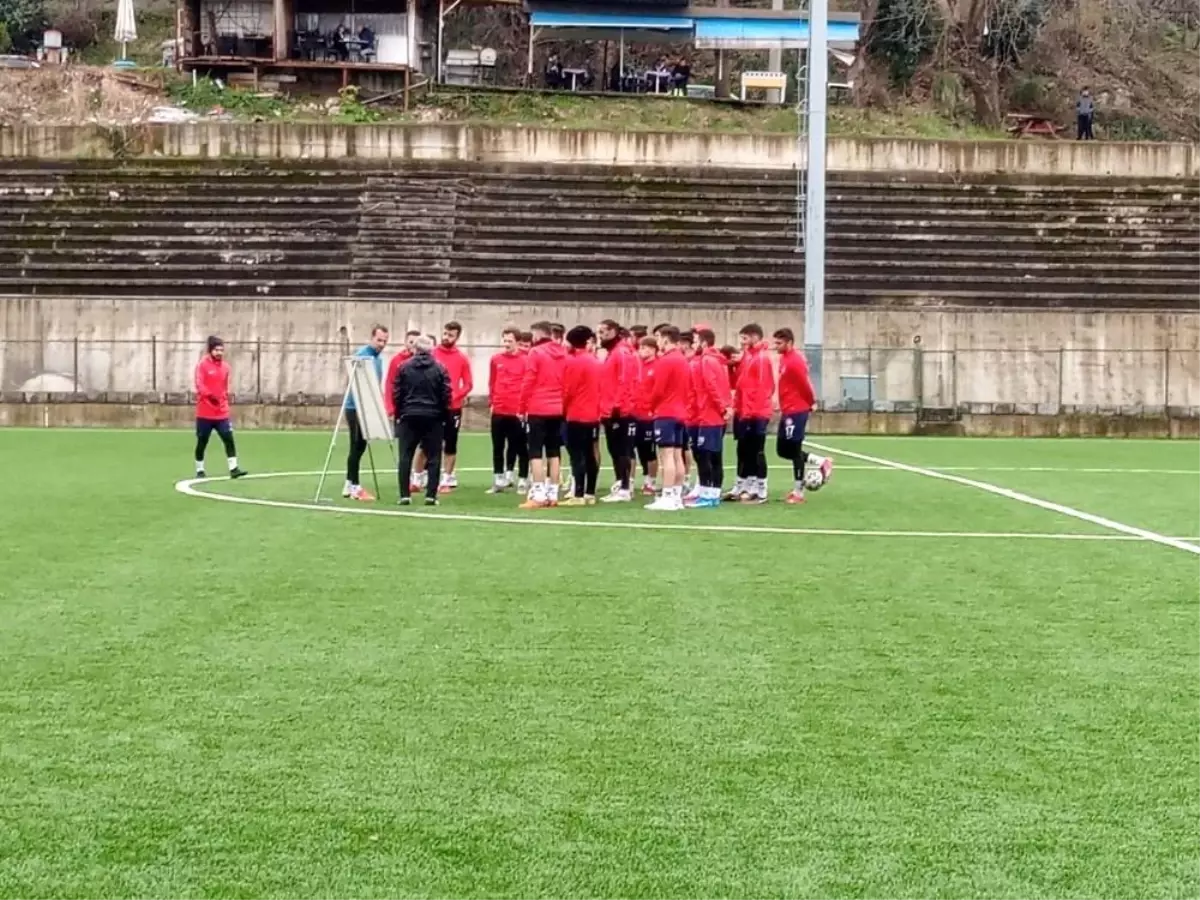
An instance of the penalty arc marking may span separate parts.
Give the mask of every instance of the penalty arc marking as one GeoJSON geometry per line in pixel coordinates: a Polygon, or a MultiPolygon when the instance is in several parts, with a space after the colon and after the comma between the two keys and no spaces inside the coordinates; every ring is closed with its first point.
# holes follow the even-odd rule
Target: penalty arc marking
{"type": "MultiPolygon", "coordinates": [[[[324,504],[307,502],[275,500],[199,490],[201,485],[228,480],[224,478],[210,477],[179,480],[174,486],[176,491],[187,496],[223,502],[274,508],[351,515],[362,515],[489,524],[545,526],[623,530],[748,534],[792,535],[879,538],[987,539],[1144,542],[1146,538],[1125,534],[1102,533],[1096,534],[1001,532],[898,531],[716,524],[699,524],[658,521],[635,522],[586,519],[566,519],[534,512],[521,516],[451,513],[413,509],[384,508],[376,506],[324,504]]],[[[240,480],[311,477],[320,476],[320,471],[299,471],[251,474],[240,480]]]]}

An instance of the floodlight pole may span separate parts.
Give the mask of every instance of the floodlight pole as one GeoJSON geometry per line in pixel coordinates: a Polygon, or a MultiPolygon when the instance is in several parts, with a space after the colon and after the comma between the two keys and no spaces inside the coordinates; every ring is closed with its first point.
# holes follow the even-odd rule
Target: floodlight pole
{"type": "Polygon", "coordinates": [[[822,362],[824,339],[825,287],[825,245],[826,147],[828,59],[828,0],[809,0],[809,38],[807,74],[807,117],[808,135],[806,161],[807,187],[805,225],[805,299],[804,344],[814,388],[819,403],[823,398],[822,362]]]}

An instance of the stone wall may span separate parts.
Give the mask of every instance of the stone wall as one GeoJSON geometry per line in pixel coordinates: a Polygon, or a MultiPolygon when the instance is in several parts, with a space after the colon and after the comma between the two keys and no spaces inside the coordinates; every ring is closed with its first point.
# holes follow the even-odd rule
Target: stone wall
{"type": "MultiPolygon", "coordinates": [[[[49,159],[220,158],[240,157],[273,160],[409,161],[416,160],[488,164],[554,164],[668,168],[708,167],[760,169],[790,169],[806,162],[793,134],[763,135],[577,131],[450,124],[376,125],[191,123],[107,128],[96,126],[28,126],[0,129],[0,157],[49,159]]],[[[1038,141],[934,141],[907,139],[832,139],[827,146],[830,171],[956,173],[967,175],[1013,174],[1167,179],[1200,177],[1200,156],[1195,145],[1178,143],[1038,141]]]]}

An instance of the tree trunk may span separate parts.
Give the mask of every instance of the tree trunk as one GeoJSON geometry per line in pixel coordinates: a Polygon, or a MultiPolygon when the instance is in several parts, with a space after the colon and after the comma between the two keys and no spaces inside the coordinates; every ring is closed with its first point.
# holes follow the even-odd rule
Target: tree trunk
{"type": "Polygon", "coordinates": [[[976,121],[983,126],[991,128],[1000,128],[1002,121],[999,68],[994,61],[980,58],[968,48],[964,48],[964,55],[969,54],[969,61],[957,67],[958,72],[971,92],[974,103],[976,121]]]}
{"type": "Polygon", "coordinates": [[[847,80],[852,85],[851,90],[852,101],[856,107],[863,107],[868,99],[865,86],[867,48],[878,12],[879,0],[863,0],[860,19],[860,37],[855,50],[855,57],[847,72],[847,80]]]}

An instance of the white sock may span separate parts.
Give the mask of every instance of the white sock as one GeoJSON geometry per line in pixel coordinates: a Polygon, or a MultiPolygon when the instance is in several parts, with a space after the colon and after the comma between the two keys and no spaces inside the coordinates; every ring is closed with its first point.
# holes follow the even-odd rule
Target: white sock
{"type": "Polygon", "coordinates": [[[231,471],[238,468],[237,456],[233,456],[228,458],[228,466],[231,471]]]}
{"type": "Polygon", "coordinates": [[[203,461],[195,461],[195,469],[198,474],[205,470],[205,465],[203,461]]]}
{"type": "Polygon", "coordinates": [[[794,482],[794,491],[797,493],[803,493],[804,489],[804,484],[803,480],[798,480],[794,482]]]}
{"type": "Polygon", "coordinates": [[[546,487],[544,483],[537,482],[533,482],[528,492],[528,499],[535,501],[540,501],[546,498],[546,487]]]}
{"type": "Polygon", "coordinates": [[[557,484],[548,482],[546,487],[548,498],[553,501],[558,501],[559,485],[557,484]]]}
{"type": "Polygon", "coordinates": [[[361,489],[360,485],[356,484],[351,484],[349,489],[351,494],[357,494],[361,489]]]}
{"type": "Polygon", "coordinates": [[[757,479],[758,495],[761,496],[766,496],[768,493],[768,479],[757,479]]]}

